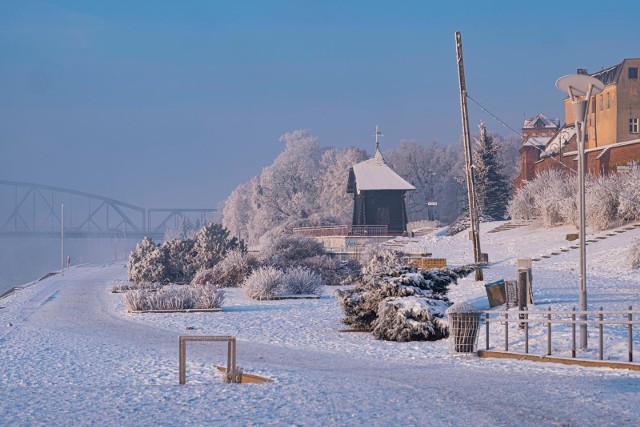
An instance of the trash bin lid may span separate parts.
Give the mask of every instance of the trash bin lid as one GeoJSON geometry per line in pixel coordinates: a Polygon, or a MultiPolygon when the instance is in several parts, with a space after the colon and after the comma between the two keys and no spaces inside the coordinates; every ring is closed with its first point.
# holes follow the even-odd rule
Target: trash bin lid
{"type": "Polygon", "coordinates": [[[462,303],[457,303],[453,305],[446,310],[446,314],[472,313],[478,313],[479,311],[477,308],[470,304],[465,302],[460,302],[462,303]]]}

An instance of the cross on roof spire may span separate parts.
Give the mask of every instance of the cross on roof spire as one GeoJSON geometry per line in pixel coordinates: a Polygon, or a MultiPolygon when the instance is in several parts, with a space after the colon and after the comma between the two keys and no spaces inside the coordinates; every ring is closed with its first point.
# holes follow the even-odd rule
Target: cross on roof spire
{"type": "Polygon", "coordinates": [[[375,128],[375,138],[376,148],[375,146],[376,151],[379,151],[379,137],[383,137],[384,136],[380,130],[378,125],[376,125],[375,128]]]}

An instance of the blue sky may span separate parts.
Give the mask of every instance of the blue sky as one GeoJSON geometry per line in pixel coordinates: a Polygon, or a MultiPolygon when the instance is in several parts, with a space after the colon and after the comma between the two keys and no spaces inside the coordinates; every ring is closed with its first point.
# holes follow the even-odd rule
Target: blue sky
{"type": "MultiPolygon", "coordinates": [[[[372,148],[373,125],[379,124],[384,132],[383,148],[392,148],[403,139],[458,144],[461,135],[454,32],[462,31],[469,94],[504,119],[511,127],[520,128],[524,118],[543,113],[552,119],[562,115],[562,95],[554,88],[555,79],[583,67],[593,71],[618,63],[625,57],[640,57],[640,2],[471,1],[467,2],[383,1],[57,1],[3,0],[0,13],[0,179],[34,182],[93,192],[148,207],[212,207],[225,198],[234,187],[260,172],[284,148],[277,138],[288,130],[307,128],[327,146],[372,148]]],[[[490,130],[506,135],[510,133],[471,103],[470,112],[473,131],[479,119],[485,120],[490,130]]]]}

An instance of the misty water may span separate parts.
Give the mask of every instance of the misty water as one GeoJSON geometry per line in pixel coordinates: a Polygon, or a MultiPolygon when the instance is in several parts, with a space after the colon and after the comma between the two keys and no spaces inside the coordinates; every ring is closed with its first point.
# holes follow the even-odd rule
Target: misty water
{"type": "MultiPolygon", "coordinates": [[[[61,270],[61,244],[60,239],[46,238],[0,238],[0,295],[13,287],[18,287],[29,283],[40,278],[49,272],[61,270]]],[[[65,239],[64,245],[65,249],[64,259],[66,264],[66,257],[70,256],[72,265],[110,261],[117,259],[125,259],[137,243],[137,239],[85,238],[81,239],[65,239]]]]}

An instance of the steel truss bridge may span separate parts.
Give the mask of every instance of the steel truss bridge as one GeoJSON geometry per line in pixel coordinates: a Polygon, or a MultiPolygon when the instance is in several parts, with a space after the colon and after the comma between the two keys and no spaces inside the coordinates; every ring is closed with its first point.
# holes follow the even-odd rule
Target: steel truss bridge
{"type": "Polygon", "coordinates": [[[60,237],[63,217],[65,238],[140,238],[148,235],[156,240],[163,240],[166,229],[177,229],[186,218],[194,224],[210,221],[216,209],[166,208],[144,208],[110,198],[90,193],[45,185],[0,180],[0,237],[60,237]],[[64,205],[64,216],[62,214],[62,205],[64,205]]]}

